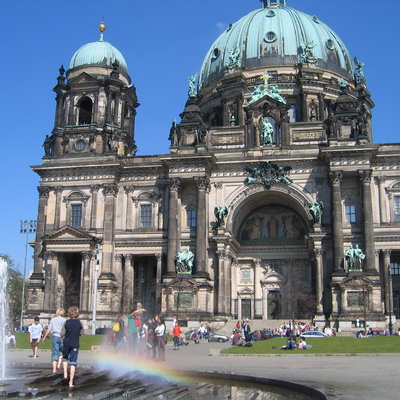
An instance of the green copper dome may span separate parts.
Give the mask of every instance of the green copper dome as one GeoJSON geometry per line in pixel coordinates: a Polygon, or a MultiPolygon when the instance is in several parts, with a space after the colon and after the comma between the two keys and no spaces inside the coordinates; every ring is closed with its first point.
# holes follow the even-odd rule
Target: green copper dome
{"type": "Polygon", "coordinates": [[[275,1],[265,0],[263,8],[255,10],[229,26],[227,30],[213,43],[204,60],[199,77],[199,88],[206,86],[211,82],[223,76],[228,69],[235,68],[255,68],[275,66],[293,65],[301,63],[314,64],[320,68],[334,72],[346,77],[353,77],[354,69],[353,62],[345,45],[336,33],[328,26],[315,16],[311,16],[287,6],[284,0],[275,1]]]}
{"type": "Polygon", "coordinates": [[[78,50],[76,51],[71,60],[69,68],[71,69],[83,66],[99,66],[113,69],[112,64],[118,61],[119,65],[119,71],[120,71],[128,75],[128,69],[127,64],[123,56],[118,49],[117,49],[109,43],[101,39],[99,41],[88,43],[84,45],[78,50]]]}

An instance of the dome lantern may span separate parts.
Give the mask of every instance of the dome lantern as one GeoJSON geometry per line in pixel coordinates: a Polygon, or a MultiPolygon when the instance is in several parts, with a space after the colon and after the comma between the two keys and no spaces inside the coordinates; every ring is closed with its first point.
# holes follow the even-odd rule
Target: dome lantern
{"type": "Polygon", "coordinates": [[[286,0],[259,0],[263,3],[263,7],[266,8],[273,8],[282,7],[286,7],[286,0]]]}

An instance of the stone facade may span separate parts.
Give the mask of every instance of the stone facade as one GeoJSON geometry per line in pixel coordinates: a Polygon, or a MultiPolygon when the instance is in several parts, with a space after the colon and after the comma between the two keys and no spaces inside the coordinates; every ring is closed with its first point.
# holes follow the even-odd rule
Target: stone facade
{"type": "Polygon", "coordinates": [[[357,320],[367,319],[375,326],[385,327],[394,314],[392,284],[389,267],[400,262],[399,226],[400,222],[400,144],[373,144],[371,126],[372,103],[365,81],[305,61],[299,64],[245,69],[231,65],[223,76],[190,95],[178,124],[173,124],[169,133],[171,141],[170,154],[136,157],[134,121],[138,104],[134,87],[116,64],[111,72],[100,67],[85,66],[60,73],[55,91],[57,95],[55,126],[46,146],[42,164],[32,167],[40,178],[34,271],[28,284],[28,313],[49,316],[60,306],[78,305],[89,326],[95,301],[99,325],[121,313],[127,313],[139,302],[150,312],[192,320],[222,320],[245,317],[269,319],[296,318],[313,318],[323,326],[327,321],[338,329],[351,330],[357,320]],[[176,256],[183,249],[194,253],[194,265],[190,273],[177,273],[176,256]],[[365,256],[358,271],[349,270],[345,255],[350,246],[359,246],[365,256]],[[217,207],[226,207],[227,214],[222,217],[216,215],[217,207]],[[321,206],[317,216],[313,204],[321,206]],[[97,292],[93,288],[98,275],[97,292]]]}

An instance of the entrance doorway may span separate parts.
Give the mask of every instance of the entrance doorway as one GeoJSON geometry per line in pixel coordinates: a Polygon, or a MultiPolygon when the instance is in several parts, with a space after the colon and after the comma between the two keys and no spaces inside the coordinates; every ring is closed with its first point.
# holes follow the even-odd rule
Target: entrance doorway
{"type": "Polygon", "coordinates": [[[281,299],[281,294],[277,291],[270,291],[267,296],[267,315],[268,319],[281,319],[282,315],[281,304],[282,304],[281,299]]]}
{"type": "Polygon", "coordinates": [[[64,283],[65,287],[64,294],[64,306],[65,310],[72,306],[80,307],[80,297],[81,275],[81,271],[82,257],[80,253],[64,253],[64,283]]]}
{"type": "Polygon", "coordinates": [[[241,302],[242,311],[241,314],[242,319],[247,318],[251,319],[251,299],[242,299],[241,302]]]}

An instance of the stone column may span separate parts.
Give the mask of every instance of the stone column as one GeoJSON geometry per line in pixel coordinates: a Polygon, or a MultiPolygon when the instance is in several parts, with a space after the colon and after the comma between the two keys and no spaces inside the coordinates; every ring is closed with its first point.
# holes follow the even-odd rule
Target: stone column
{"type": "Polygon", "coordinates": [[[393,310],[393,306],[392,301],[393,296],[390,294],[392,289],[391,280],[389,279],[389,275],[391,266],[390,262],[391,250],[385,250],[383,252],[383,263],[382,274],[384,286],[384,290],[385,296],[384,300],[385,308],[385,313],[389,314],[388,313],[393,310]]]}
{"type": "Polygon", "coordinates": [[[97,227],[96,221],[97,217],[97,211],[98,197],[99,185],[92,185],[90,189],[91,194],[92,192],[91,203],[91,207],[90,226],[90,230],[95,230],[97,227]]]}
{"type": "Polygon", "coordinates": [[[119,106],[120,102],[119,95],[116,95],[115,97],[114,112],[113,121],[115,125],[118,125],[119,121],[119,106]]]}
{"type": "Polygon", "coordinates": [[[313,253],[314,253],[315,260],[316,266],[316,281],[315,279],[316,285],[317,307],[317,314],[323,315],[323,287],[324,289],[323,282],[323,259],[322,261],[323,252],[321,248],[316,248],[313,253]]]}
{"type": "Polygon", "coordinates": [[[196,250],[195,265],[196,269],[195,271],[196,275],[204,276],[208,276],[207,265],[207,243],[208,239],[207,234],[208,229],[207,218],[207,210],[208,210],[206,197],[210,186],[210,182],[208,177],[195,177],[195,181],[198,187],[197,204],[196,238],[196,250]]]}
{"type": "Polygon", "coordinates": [[[114,239],[115,219],[115,208],[116,198],[118,194],[119,189],[117,184],[114,183],[105,185],[103,192],[105,197],[104,212],[103,238],[102,255],[102,266],[101,279],[107,276],[112,277],[114,276],[113,269],[113,243],[114,239]]]}
{"type": "Polygon", "coordinates": [[[110,90],[107,90],[107,97],[105,122],[107,125],[107,123],[111,123],[112,119],[111,118],[111,110],[112,98],[112,94],[110,90]]]}
{"type": "Polygon", "coordinates": [[[45,252],[44,257],[45,266],[44,271],[44,288],[43,307],[45,311],[49,312],[54,312],[56,308],[57,296],[57,281],[58,261],[58,257],[56,253],[52,252],[45,252]]]}
{"type": "Polygon", "coordinates": [[[71,125],[76,125],[76,122],[74,116],[75,107],[74,102],[74,97],[72,93],[71,93],[69,97],[69,106],[68,123],[66,124],[71,125]]]}
{"type": "Polygon", "coordinates": [[[54,190],[55,190],[56,198],[55,210],[54,229],[58,229],[60,226],[60,213],[62,201],[62,197],[63,187],[61,186],[56,186],[54,190]]]}
{"type": "Polygon", "coordinates": [[[307,100],[308,94],[305,92],[303,92],[302,97],[302,106],[303,122],[307,122],[309,121],[308,108],[308,104],[307,100]]]}
{"type": "Polygon", "coordinates": [[[170,190],[169,200],[168,223],[168,228],[167,251],[168,251],[167,258],[167,275],[175,275],[175,258],[178,251],[179,251],[180,245],[179,224],[180,218],[178,206],[179,204],[179,191],[181,187],[181,182],[179,178],[174,178],[169,180],[170,190]]]}
{"type": "Polygon", "coordinates": [[[384,184],[386,180],[386,176],[379,176],[377,178],[379,190],[379,199],[380,219],[380,223],[382,224],[386,224],[388,223],[387,214],[387,206],[386,208],[387,203],[384,184]]]}
{"type": "Polygon", "coordinates": [[[221,251],[217,251],[218,261],[218,293],[217,310],[218,314],[226,315],[226,295],[225,291],[226,287],[226,276],[225,265],[224,261],[226,258],[226,254],[224,250],[219,250],[221,251]]]}
{"type": "Polygon", "coordinates": [[[131,195],[134,191],[134,187],[133,186],[129,186],[124,188],[127,197],[126,212],[126,230],[128,231],[132,231],[133,227],[133,200],[131,195]]]}
{"type": "Polygon", "coordinates": [[[258,317],[262,315],[262,298],[261,277],[261,260],[257,259],[255,259],[254,261],[253,259],[254,267],[254,293],[255,307],[254,312],[256,317],[258,317]]]}
{"type": "MultiPolygon", "coordinates": [[[[46,233],[46,225],[47,219],[46,215],[48,199],[49,198],[50,188],[48,187],[39,186],[38,188],[39,196],[38,213],[36,230],[36,234],[34,256],[34,270],[33,274],[42,274],[43,270],[43,258],[41,254],[43,249],[42,244],[42,238],[46,233]]],[[[38,278],[36,275],[36,279],[38,278]]]]}
{"type": "Polygon", "coordinates": [[[89,311],[89,303],[91,283],[90,280],[90,272],[91,260],[94,259],[94,254],[90,251],[86,251],[82,253],[82,266],[81,277],[80,300],[80,306],[79,306],[82,311],[89,311]]]}
{"type": "Polygon", "coordinates": [[[366,272],[372,274],[378,274],[375,264],[375,244],[373,222],[373,211],[372,207],[371,186],[371,182],[372,170],[360,170],[359,173],[360,177],[360,181],[362,185],[363,207],[364,240],[364,251],[366,256],[365,258],[366,272]]]}
{"type": "Polygon", "coordinates": [[[60,127],[64,125],[63,122],[64,108],[65,94],[61,93],[57,93],[56,99],[57,103],[56,109],[55,128],[58,127],[60,127]]]}
{"type": "Polygon", "coordinates": [[[342,210],[341,186],[341,182],[343,178],[342,171],[334,171],[329,174],[329,176],[332,189],[332,213],[333,237],[334,259],[334,274],[344,274],[344,267],[343,262],[344,256],[343,233],[342,210]]]}
{"type": "Polygon", "coordinates": [[[134,286],[134,279],[133,260],[134,258],[132,254],[125,254],[124,256],[125,266],[124,283],[122,297],[123,295],[123,312],[126,314],[131,313],[133,308],[134,286]]]}
{"type": "Polygon", "coordinates": [[[124,286],[125,284],[122,265],[123,263],[123,254],[114,254],[114,260],[112,270],[114,276],[115,276],[117,284],[116,288],[116,292],[112,294],[112,305],[111,309],[114,311],[121,312],[124,308],[125,304],[125,300],[123,296],[124,294],[124,286]]]}
{"type": "Polygon", "coordinates": [[[239,96],[237,100],[237,125],[239,126],[243,126],[244,124],[244,120],[243,103],[244,99],[243,96],[239,96]]]}
{"type": "Polygon", "coordinates": [[[161,297],[162,269],[162,253],[156,253],[155,256],[157,261],[156,278],[156,298],[157,310],[161,310],[161,297]]]}

